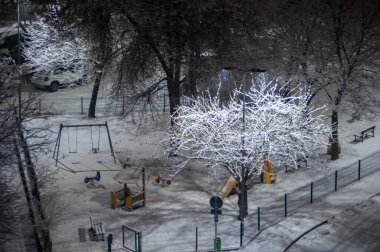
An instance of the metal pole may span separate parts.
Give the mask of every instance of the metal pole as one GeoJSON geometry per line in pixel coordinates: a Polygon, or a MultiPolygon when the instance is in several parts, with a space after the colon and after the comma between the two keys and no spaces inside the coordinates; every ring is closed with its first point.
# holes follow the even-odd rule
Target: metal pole
{"type": "Polygon", "coordinates": [[[259,206],[257,211],[258,217],[258,230],[260,230],[260,208],[259,206]]]}
{"type": "Polygon", "coordinates": [[[335,193],[337,190],[337,186],[338,176],[338,172],[336,169],[335,174],[335,193]]]}
{"type": "Polygon", "coordinates": [[[163,98],[163,112],[165,113],[166,100],[166,96],[164,93],[163,98]]]}
{"type": "Polygon", "coordinates": [[[310,187],[310,193],[311,191],[310,198],[310,204],[313,204],[313,182],[311,182],[310,187]]]}
{"type": "Polygon", "coordinates": [[[139,241],[138,236],[138,232],[135,232],[135,250],[136,252],[139,251],[138,248],[138,243],[139,241]]]}
{"type": "Polygon", "coordinates": [[[285,214],[284,212],[286,218],[287,216],[287,195],[285,192],[284,199],[284,206],[285,214]]]}
{"type": "Polygon", "coordinates": [[[123,248],[125,246],[125,242],[124,231],[124,224],[122,227],[122,242],[123,248]]]}
{"type": "Polygon", "coordinates": [[[196,225],[196,235],[195,233],[196,237],[196,244],[195,251],[198,251],[198,228],[196,225]]]}
{"type": "Polygon", "coordinates": [[[124,93],[123,91],[122,105],[122,113],[124,116],[125,112],[125,98],[124,93]]]}
{"type": "Polygon", "coordinates": [[[113,240],[112,234],[109,234],[108,237],[107,241],[108,245],[108,252],[109,252],[113,251],[111,249],[112,242],[113,240]]]}
{"type": "Polygon", "coordinates": [[[244,246],[243,245],[243,241],[244,229],[244,225],[243,227],[241,222],[240,229],[240,247],[244,246]]]}
{"type": "Polygon", "coordinates": [[[112,148],[112,143],[110,135],[108,125],[106,121],[105,124],[107,131],[108,138],[110,146],[111,154],[113,156],[115,164],[116,164],[116,159],[114,153],[113,146],[112,148]]]}
{"type": "Polygon", "coordinates": [[[362,179],[361,178],[361,160],[359,160],[358,163],[358,180],[362,179]]]}
{"type": "Polygon", "coordinates": [[[142,177],[143,182],[142,180],[143,192],[143,207],[147,206],[146,205],[146,193],[145,189],[146,191],[145,182],[145,168],[142,168],[142,174],[143,172],[142,177]]]}
{"type": "Polygon", "coordinates": [[[59,156],[59,151],[61,138],[62,128],[63,127],[61,123],[60,127],[57,141],[58,141],[57,149],[56,158],[56,162],[55,166],[57,166],[57,164],[59,156]]]}
{"type": "Polygon", "coordinates": [[[83,97],[81,97],[81,115],[85,114],[84,113],[83,106],[83,97]]]}
{"type": "Polygon", "coordinates": [[[142,252],[142,232],[140,232],[142,231],[138,232],[138,252],[142,252]]]}
{"type": "MultiPolygon", "coordinates": [[[[17,3],[17,12],[18,34],[18,65],[20,68],[21,63],[21,59],[20,40],[20,0],[18,0],[17,3]]],[[[21,88],[21,81],[19,78],[18,83],[18,104],[19,102],[18,111],[19,122],[21,125],[21,114],[22,108],[21,110],[22,105],[21,88]]]]}
{"type": "MultiPolygon", "coordinates": [[[[215,231],[215,240],[214,244],[216,242],[217,236],[217,221],[218,221],[217,217],[218,219],[217,214],[218,208],[215,207],[214,210],[215,210],[214,215],[215,231]]],[[[218,198],[214,197],[215,206],[217,206],[217,199],[218,198]]]]}

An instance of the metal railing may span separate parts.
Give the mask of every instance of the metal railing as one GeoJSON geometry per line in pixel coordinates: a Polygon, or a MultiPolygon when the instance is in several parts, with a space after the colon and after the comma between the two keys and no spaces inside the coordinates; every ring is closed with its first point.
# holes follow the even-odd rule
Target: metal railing
{"type": "Polygon", "coordinates": [[[356,182],[360,181],[360,179],[373,173],[380,170],[380,151],[373,154],[362,159],[357,162],[334,171],[319,179],[296,189],[279,197],[275,198],[272,202],[262,207],[260,207],[246,218],[245,223],[245,228],[243,238],[243,244],[245,245],[262,230],[263,230],[283,220],[298,209],[309,204],[313,204],[317,200],[339,190],[339,189],[356,182]]]}
{"type": "MultiPolygon", "coordinates": [[[[219,234],[222,239],[222,249],[238,249],[241,245],[244,246],[254,239],[261,231],[278,223],[299,209],[307,205],[315,203],[315,201],[337,191],[346,186],[359,181],[364,177],[380,170],[380,151],[354,163],[332,172],[325,176],[281,196],[273,199],[270,203],[260,207],[250,213],[246,218],[244,222],[244,230],[241,229],[240,223],[232,218],[229,218],[219,223],[219,234]]],[[[214,225],[211,221],[208,222],[204,220],[202,226],[187,225],[185,228],[167,229],[159,228],[148,234],[143,235],[142,242],[145,251],[213,251],[214,225]]]]}
{"type": "MultiPolygon", "coordinates": [[[[75,115],[80,114],[84,115],[88,113],[91,97],[77,97],[69,98],[65,97],[61,98],[53,98],[45,97],[43,98],[36,99],[34,106],[38,114],[58,114],[75,115]]],[[[127,106],[127,102],[104,97],[98,97],[96,105],[96,113],[103,115],[119,115],[124,114],[131,108],[127,106]]],[[[169,100],[167,95],[164,94],[155,96],[150,103],[145,103],[141,102],[135,105],[133,109],[133,113],[142,113],[146,112],[160,114],[169,112],[169,100]]],[[[181,104],[188,104],[189,100],[186,96],[180,97],[181,104]]]]}

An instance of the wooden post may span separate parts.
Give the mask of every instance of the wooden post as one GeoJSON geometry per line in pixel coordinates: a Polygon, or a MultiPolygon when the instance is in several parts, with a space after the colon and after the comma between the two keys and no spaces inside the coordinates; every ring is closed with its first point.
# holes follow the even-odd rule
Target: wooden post
{"type": "Polygon", "coordinates": [[[115,192],[111,192],[111,207],[114,209],[118,208],[117,207],[117,194],[115,192]]]}

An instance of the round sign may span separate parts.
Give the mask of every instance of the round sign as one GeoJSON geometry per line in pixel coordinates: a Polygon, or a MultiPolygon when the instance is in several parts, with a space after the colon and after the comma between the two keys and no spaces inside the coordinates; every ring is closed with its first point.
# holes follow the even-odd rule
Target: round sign
{"type": "Polygon", "coordinates": [[[214,208],[218,209],[222,207],[223,203],[222,199],[218,196],[214,196],[210,198],[210,205],[214,208]]]}

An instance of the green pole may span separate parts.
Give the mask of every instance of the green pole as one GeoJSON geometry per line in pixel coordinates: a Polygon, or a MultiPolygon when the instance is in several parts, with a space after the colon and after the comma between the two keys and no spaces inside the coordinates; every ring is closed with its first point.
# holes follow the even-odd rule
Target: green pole
{"type": "Polygon", "coordinates": [[[337,187],[338,177],[338,172],[336,169],[335,174],[335,193],[337,191],[337,187]]]}
{"type": "Polygon", "coordinates": [[[359,160],[358,163],[358,180],[362,179],[361,178],[361,160],[359,160]]]}

